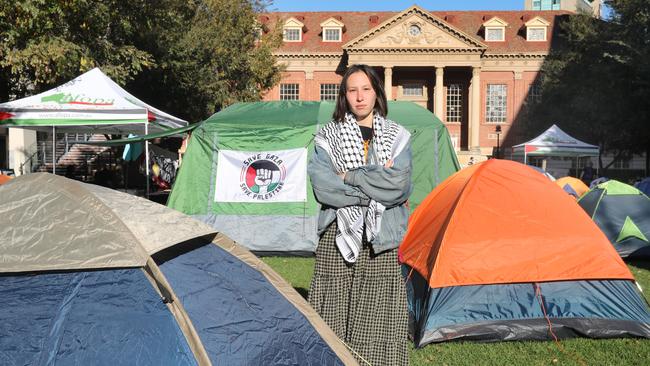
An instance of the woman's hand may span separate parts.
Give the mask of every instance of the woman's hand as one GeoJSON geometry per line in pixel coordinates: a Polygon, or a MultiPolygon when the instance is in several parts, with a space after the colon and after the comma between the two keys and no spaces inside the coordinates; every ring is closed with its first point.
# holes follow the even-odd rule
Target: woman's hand
{"type": "Polygon", "coordinates": [[[343,179],[345,179],[345,174],[347,173],[343,172],[340,172],[342,173],[337,173],[338,176],[342,178],[341,179],[345,180],[343,179]]]}
{"type": "Polygon", "coordinates": [[[389,159],[384,165],[385,168],[390,168],[392,167],[394,163],[392,159],[389,159]]]}

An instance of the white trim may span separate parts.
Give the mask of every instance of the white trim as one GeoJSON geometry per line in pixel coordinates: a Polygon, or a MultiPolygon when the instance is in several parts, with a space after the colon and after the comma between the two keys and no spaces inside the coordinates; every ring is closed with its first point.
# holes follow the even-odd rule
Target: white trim
{"type": "Polygon", "coordinates": [[[283,26],[283,41],[286,42],[302,42],[302,36],[304,25],[305,24],[293,17],[290,17],[290,18],[286,20],[283,26]],[[287,39],[286,36],[286,31],[288,30],[298,30],[298,40],[287,39]]]}

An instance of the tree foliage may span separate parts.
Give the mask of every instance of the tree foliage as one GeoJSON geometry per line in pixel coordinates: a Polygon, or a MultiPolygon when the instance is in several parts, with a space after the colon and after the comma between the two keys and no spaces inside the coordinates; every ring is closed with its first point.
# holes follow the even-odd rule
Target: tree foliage
{"type": "Polygon", "coordinates": [[[527,117],[528,131],[539,132],[551,123],[559,122],[568,133],[592,143],[598,143],[603,153],[614,153],[615,160],[631,158],[632,154],[650,151],[650,65],[647,61],[650,56],[650,3],[646,0],[608,0],[607,4],[612,10],[612,18],[604,21],[582,14],[569,16],[561,24],[560,38],[542,68],[544,78],[542,103],[533,108],[527,117]]]}
{"type": "Polygon", "coordinates": [[[62,83],[94,67],[100,67],[103,72],[137,96],[155,106],[192,121],[203,119],[224,106],[234,102],[259,99],[262,92],[278,81],[279,73],[272,52],[280,43],[279,31],[269,32],[260,40],[256,39],[256,13],[264,10],[270,1],[253,0],[0,0],[0,102],[37,93],[62,83]]]}

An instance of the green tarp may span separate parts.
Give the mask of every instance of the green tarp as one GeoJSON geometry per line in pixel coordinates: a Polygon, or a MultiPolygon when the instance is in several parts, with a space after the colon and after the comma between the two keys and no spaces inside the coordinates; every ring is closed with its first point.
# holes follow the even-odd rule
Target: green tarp
{"type": "MultiPolygon", "coordinates": [[[[216,202],[215,197],[219,150],[251,152],[269,152],[289,149],[306,148],[310,157],[313,150],[313,138],[317,131],[331,120],[334,104],[330,102],[312,102],[282,101],[278,102],[260,102],[235,104],[212,116],[194,130],[168,202],[168,206],[202,220],[250,249],[260,252],[314,252],[317,243],[316,230],[319,206],[313,195],[310,183],[306,178],[306,200],[302,202],[276,202],[258,203],[236,202],[216,202]]],[[[412,133],[413,173],[414,190],[410,199],[411,209],[415,208],[435,186],[460,168],[446,128],[429,110],[409,102],[389,102],[389,118],[405,126],[412,133]]]]}

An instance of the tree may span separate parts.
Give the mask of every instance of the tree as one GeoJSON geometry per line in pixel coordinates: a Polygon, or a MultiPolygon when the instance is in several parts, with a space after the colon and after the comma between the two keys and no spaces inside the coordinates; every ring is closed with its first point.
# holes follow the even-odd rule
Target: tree
{"type": "Polygon", "coordinates": [[[264,11],[270,0],[110,0],[101,1],[83,0],[0,0],[0,102],[35,94],[67,81],[94,67],[100,67],[106,74],[135,95],[149,103],[178,116],[193,121],[201,120],[223,107],[236,101],[258,100],[264,91],[279,81],[279,71],[272,52],[281,42],[279,29],[271,30],[258,41],[256,27],[256,13],[264,11]]]}
{"type": "MultiPolygon", "coordinates": [[[[235,102],[259,100],[263,92],[269,89],[279,81],[281,69],[277,65],[273,52],[281,43],[281,33],[279,28],[269,30],[259,37],[256,11],[264,7],[265,3],[246,0],[206,0],[198,3],[184,30],[178,38],[171,40],[166,54],[161,55],[159,64],[150,74],[144,73],[134,86],[144,94],[156,91],[149,87],[149,82],[157,83],[150,76],[155,75],[165,76],[157,90],[161,90],[170,95],[165,106],[169,110],[194,121],[203,119],[224,107],[235,102]]],[[[165,99],[159,94],[155,100],[165,99]]]]}
{"type": "Polygon", "coordinates": [[[0,0],[0,81],[3,85],[0,89],[0,97],[3,101],[39,92],[73,77],[96,66],[101,66],[103,71],[120,83],[126,82],[143,69],[155,64],[150,54],[134,46],[130,41],[142,29],[142,24],[138,24],[139,8],[144,1],[129,1],[110,0],[101,2],[81,0],[54,1],[36,0],[28,1],[0,0]]]}
{"type": "Polygon", "coordinates": [[[650,55],[650,3],[646,0],[608,0],[607,4],[613,10],[613,17],[605,22],[584,14],[572,15],[561,21],[558,44],[547,58],[542,70],[544,77],[542,103],[532,109],[528,115],[527,130],[538,132],[551,121],[561,121],[563,129],[579,138],[599,144],[602,152],[614,154],[614,160],[607,166],[599,166],[605,169],[618,160],[631,158],[632,154],[645,152],[647,158],[650,153],[650,102],[650,67],[647,60],[650,55]]]}

